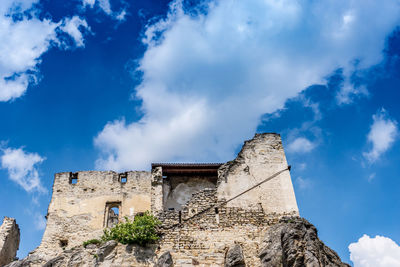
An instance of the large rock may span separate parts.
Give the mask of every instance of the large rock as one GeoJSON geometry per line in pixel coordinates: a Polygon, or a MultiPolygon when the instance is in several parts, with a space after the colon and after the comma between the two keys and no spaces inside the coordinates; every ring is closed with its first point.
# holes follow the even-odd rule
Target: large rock
{"type": "Polygon", "coordinates": [[[20,230],[15,220],[16,219],[5,217],[3,223],[0,227],[0,266],[3,266],[11,262],[15,259],[17,251],[19,247],[20,237],[20,230]]]}
{"type": "Polygon", "coordinates": [[[279,224],[273,226],[267,231],[262,243],[260,254],[259,254],[263,267],[288,266],[298,267],[302,266],[309,267],[346,267],[351,265],[343,263],[335,251],[324,245],[324,243],[318,239],[317,230],[315,227],[306,220],[298,217],[291,218],[282,218],[279,224]]]}
{"type": "Polygon", "coordinates": [[[18,261],[15,261],[5,266],[6,267],[30,267],[31,265],[30,261],[26,259],[18,261]]]}
{"type": "MultiPolygon", "coordinates": [[[[49,257],[44,250],[37,250],[30,254],[24,260],[15,261],[3,267],[67,267],[104,267],[117,266],[126,267],[131,266],[144,267],[153,266],[156,259],[155,251],[157,247],[156,245],[149,245],[145,247],[141,247],[137,245],[125,245],[119,244],[115,241],[108,241],[105,243],[98,246],[78,246],[70,249],[66,249],[55,257],[49,257]]],[[[164,267],[169,267],[173,265],[160,265],[164,267]]]]}
{"type": "Polygon", "coordinates": [[[64,256],[62,255],[52,259],[42,266],[45,267],[51,267],[62,266],[62,262],[64,261],[64,256]]]}
{"type": "Polygon", "coordinates": [[[50,260],[46,260],[46,255],[41,252],[30,252],[27,257],[23,259],[18,261],[14,261],[11,263],[5,266],[6,267],[25,267],[38,266],[42,266],[48,262],[50,260]]]}
{"type": "Polygon", "coordinates": [[[165,252],[159,257],[159,258],[157,262],[154,266],[155,267],[173,267],[173,260],[171,255],[169,251],[165,252]]]}
{"type": "Polygon", "coordinates": [[[228,249],[225,259],[225,267],[244,267],[245,265],[244,257],[242,248],[241,247],[239,244],[236,244],[234,245],[228,249]]]}
{"type": "Polygon", "coordinates": [[[100,262],[104,261],[105,257],[107,257],[114,249],[117,245],[118,244],[115,240],[111,240],[109,241],[108,241],[98,249],[97,253],[98,259],[100,262]]]}

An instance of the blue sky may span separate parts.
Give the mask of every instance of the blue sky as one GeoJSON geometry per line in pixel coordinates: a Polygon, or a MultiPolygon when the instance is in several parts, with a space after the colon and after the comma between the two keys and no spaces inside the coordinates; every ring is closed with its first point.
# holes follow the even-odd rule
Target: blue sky
{"type": "Polygon", "coordinates": [[[64,171],[97,170],[111,169],[116,171],[149,169],[151,162],[168,161],[223,162],[234,158],[243,141],[252,137],[255,132],[281,132],[289,164],[293,165],[292,178],[301,215],[317,226],[320,238],[346,261],[357,266],[400,266],[400,230],[397,222],[400,218],[400,151],[398,123],[400,119],[400,61],[400,4],[396,1],[284,1],[151,1],[103,0],[5,0],[0,3],[0,108],[0,201],[0,216],[15,217],[21,228],[22,235],[19,256],[23,257],[39,244],[43,233],[54,173],[64,171]]]}

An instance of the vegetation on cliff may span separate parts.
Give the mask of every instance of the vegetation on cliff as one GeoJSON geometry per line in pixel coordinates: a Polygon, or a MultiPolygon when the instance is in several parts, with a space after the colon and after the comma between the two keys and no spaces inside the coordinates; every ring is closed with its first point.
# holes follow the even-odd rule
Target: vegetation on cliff
{"type": "Polygon", "coordinates": [[[119,223],[110,229],[105,229],[103,235],[101,239],[104,241],[114,240],[122,244],[137,244],[143,246],[149,243],[153,243],[159,239],[159,236],[157,232],[157,228],[161,223],[157,218],[152,215],[148,211],[140,215],[136,215],[133,221],[126,217],[124,222],[119,223]]]}

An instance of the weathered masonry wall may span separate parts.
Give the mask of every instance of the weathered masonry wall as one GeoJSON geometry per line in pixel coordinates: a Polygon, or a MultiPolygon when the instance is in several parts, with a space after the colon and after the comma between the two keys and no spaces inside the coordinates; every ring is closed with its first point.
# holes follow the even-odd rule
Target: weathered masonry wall
{"type": "MultiPolygon", "coordinates": [[[[288,168],[280,137],[276,134],[257,134],[252,140],[246,141],[237,158],[224,164],[218,163],[152,163],[152,172],[130,172],[122,173],[93,171],[73,173],[60,173],[55,175],[52,198],[48,211],[46,229],[40,246],[23,260],[11,263],[8,267],[25,266],[96,266],[101,267],[124,266],[172,266],[186,267],[237,266],[249,266],[253,267],[291,265],[294,261],[297,265],[334,266],[349,266],[341,263],[337,255],[318,240],[316,229],[307,221],[300,219],[288,168]],[[149,210],[161,220],[159,242],[142,247],[138,245],[122,245],[113,240],[99,245],[91,244],[83,248],[82,241],[101,237],[104,228],[119,222],[125,216],[133,218],[134,214],[149,210]],[[308,248],[304,248],[305,241],[308,248]]],[[[13,220],[6,218],[4,223],[0,228],[0,267],[14,258],[19,243],[19,229],[13,220]]]]}
{"type": "Polygon", "coordinates": [[[235,244],[240,244],[245,258],[246,266],[262,266],[259,257],[260,244],[265,233],[270,226],[276,224],[282,216],[296,216],[299,214],[295,211],[283,213],[266,213],[259,205],[257,209],[248,210],[238,207],[229,207],[222,202],[218,202],[217,193],[215,189],[205,189],[193,195],[193,197],[187,204],[183,206],[181,211],[166,211],[159,214],[159,217],[163,223],[163,235],[160,246],[161,250],[156,254],[160,255],[166,251],[170,251],[175,261],[176,266],[191,266],[195,265],[204,266],[224,266],[225,256],[228,248],[235,244]]]}
{"type": "MultiPolygon", "coordinates": [[[[245,190],[278,172],[287,168],[288,166],[282,144],[281,138],[279,134],[268,133],[270,134],[256,134],[253,139],[245,142],[236,159],[225,164],[219,168],[219,181],[217,192],[217,197],[219,201],[232,198],[245,190]]],[[[256,209],[261,205],[264,211],[268,213],[277,213],[298,212],[298,209],[289,171],[285,171],[271,180],[259,186],[248,193],[243,195],[227,204],[228,207],[238,207],[246,209],[256,209]]]]}
{"type": "Polygon", "coordinates": [[[180,210],[183,205],[187,203],[191,199],[193,194],[206,188],[215,188],[217,180],[217,177],[206,177],[196,176],[192,177],[182,176],[171,176],[164,180],[163,187],[163,201],[164,209],[168,210],[169,209],[180,210]]]}
{"type": "MultiPolygon", "coordinates": [[[[139,264],[134,257],[124,262],[118,262],[119,266],[152,266],[156,258],[168,250],[173,256],[176,266],[222,266],[228,249],[235,243],[241,245],[247,266],[261,266],[258,254],[258,246],[266,230],[283,216],[298,216],[298,209],[281,139],[278,134],[256,134],[252,140],[246,141],[235,160],[223,164],[219,163],[179,164],[167,163],[153,164],[151,172],[134,172],[118,173],[110,171],[89,171],[73,173],[60,173],[55,175],[52,199],[48,209],[47,225],[41,244],[33,254],[50,260],[59,253],[80,245],[87,240],[101,237],[104,228],[112,226],[126,216],[131,218],[137,213],[149,210],[162,220],[162,239],[155,250],[154,246],[150,256],[139,264]],[[239,195],[278,172],[282,172],[267,182],[259,185],[242,195],[239,195]]],[[[39,265],[46,261],[39,260],[39,265]]]]}
{"type": "Polygon", "coordinates": [[[41,244],[38,249],[56,253],[69,248],[82,244],[82,242],[93,238],[99,238],[102,234],[104,228],[108,226],[110,216],[115,212],[110,210],[118,209],[115,220],[121,220],[124,216],[132,217],[138,212],[143,212],[150,209],[151,205],[151,178],[149,172],[134,172],[118,173],[110,171],[85,171],[74,173],[64,172],[55,175],[52,199],[48,209],[46,229],[41,244]]]}
{"type": "Polygon", "coordinates": [[[16,256],[17,251],[19,247],[20,237],[20,230],[15,220],[16,219],[5,217],[3,223],[0,227],[0,266],[3,266],[13,261],[16,256]]]}
{"type": "Polygon", "coordinates": [[[161,211],[170,210],[181,210],[182,206],[188,202],[192,197],[193,194],[207,188],[215,189],[218,181],[218,169],[223,163],[152,163],[152,212],[155,214],[161,211]]]}
{"type": "MultiPolygon", "coordinates": [[[[245,209],[258,209],[260,205],[265,212],[274,213],[287,213],[298,212],[298,209],[288,166],[282,144],[281,138],[279,134],[270,133],[266,134],[256,134],[254,138],[245,142],[239,154],[234,160],[221,165],[215,172],[215,174],[201,175],[197,173],[188,177],[183,174],[166,174],[163,168],[170,168],[175,164],[153,164],[152,175],[152,211],[155,213],[170,209],[180,210],[182,205],[186,203],[190,200],[192,194],[206,188],[216,188],[218,201],[228,200],[237,196],[248,189],[254,186],[280,171],[284,171],[267,182],[258,186],[247,193],[242,195],[234,200],[227,203],[227,207],[237,207],[245,209]]],[[[184,163],[175,165],[182,168],[182,172],[187,171],[184,163]]],[[[207,167],[207,164],[198,164],[203,168],[207,167]]],[[[196,169],[196,164],[192,164],[193,169],[196,169]]]]}

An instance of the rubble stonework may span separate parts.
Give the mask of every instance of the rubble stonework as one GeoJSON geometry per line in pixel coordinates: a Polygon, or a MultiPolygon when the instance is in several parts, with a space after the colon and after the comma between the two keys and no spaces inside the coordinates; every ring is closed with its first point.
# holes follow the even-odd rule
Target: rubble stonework
{"type": "MultiPolygon", "coordinates": [[[[237,195],[247,188],[260,182],[264,179],[288,167],[280,135],[276,134],[256,134],[254,138],[245,142],[237,157],[232,161],[226,163],[220,167],[219,171],[218,200],[229,199],[237,195]]],[[[252,208],[256,209],[260,204],[266,212],[274,212],[278,213],[285,212],[298,212],[298,209],[289,171],[285,171],[278,176],[254,189],[251,193],[246,194],[228,203],[227,206],[234,207],[242,207],[248,209],[252,208]]]]}
{"type": "Polygon", "coordinates": [[[19,247],[20,237],[20,230],[15,220],[16,219],[5,217],[3,223],[0,227],[0,266],[3,266],[9,263],[15,259],[17,251],[19,247]]]}
{"type": "Polygon", "coordinates": [[[23,260],[9,264],[13,267],[24,266],[126,266],[220,266],[261,266],[263,260],[259,256],[263,248],[263,238],[273,226],[286,216],[298,218],[299,214],[288,168],[280,136],[276,134],[258,134],[251,140],[246,142],[235,160],[222,164],[152,164],[152,172],[128,172],[124,173],[91,171],[72,173],[59,173],[55,175],[52,199],[48,209],[46,229],[40,246],[23,260]],[[138,213],[150,210],[162,223],[159,229],[161,237],[157,244],[141,247],[134,245],[123,246],[109,241],[98,248],[93,244],[83,248],[82,243],[87,240],[101,237],[103,229],[121,220],[126,216],[132,218],[138,213]],[[275,175],[272,179],[263,183],[275,175]]]}
{"type": "Polygon", "coordinates": [[[108,220],[107,215],[114,213],[109,209],[112,207],[118,207],[119,211],[119,219],[122,220],[124,216],[132,217],[136,212],[143,212],[150,209],[151,204],[150,189],[151,185],[150,180],[150,173],[141,171],[133,171],[120,174],[112,171],[84,171],[75,173],[67,172],[55,174],[52,199],[48,208],[47,223],[43,238],[38,250],[44,250],[55,255],[62,251],[82,244],[82,242],[90,239],[97,238],[102,235],[103,229],[107,226],[108,220]]]}
{"type": "Polygon", "coordinates": [[[36,263],[38,258],[32,255],[23,260],[14,262],[5,267],[13,267],[40,266],[65,267],[76,266],[83,267],[93,266],[100,267],[126,267],[130,266],[141,267],[170,267],[174,266],[178,267],[229,266],[274,267],[278,266],[347,267],[350,265],[342,262],[335,252],[324,245],[318,238],[315,227],[305,220],[298,217],[283,217],[267,230],[264,235],[254,240],[250,240],[254,237],[248,237],[248,245],[256,245],[255,249],[243,248],[245,240],[229,244],[217,234],[213,242],[220,243],[219,249],[205,248],[201,251],[186,249],[177,249],[169,250],[164,248],[162,244],[156,244],[143,247],[136,245],[123,245],[110,241],[103,245],[81,246],[65,251],[41,264],[36,263]]]}

